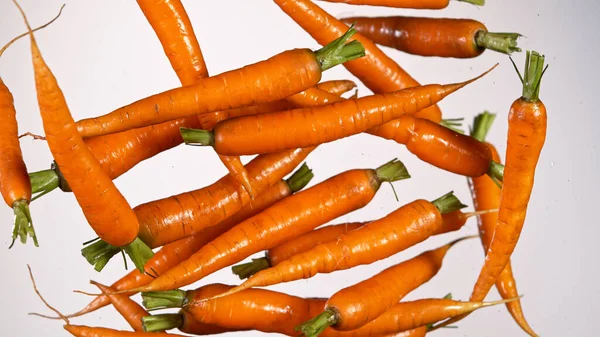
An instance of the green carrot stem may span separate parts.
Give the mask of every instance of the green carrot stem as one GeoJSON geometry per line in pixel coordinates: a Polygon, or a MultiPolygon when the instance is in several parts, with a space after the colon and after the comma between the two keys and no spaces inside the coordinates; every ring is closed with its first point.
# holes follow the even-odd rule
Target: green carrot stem
{"type": "Polygon", "coordinates": [[[180,128],[180,132],[185,144],[189,145],[204,146],[214,146],[214,135],[212,131],[203,130],[187,128],[180,128]]]}
{"type": "Polygon", "coordinates": [[[154,255],[152,251],[141,239],[136,238],[133,242],[123,247],[116,247],[109,244],[102,240],[97,241],[91,244],[86,246],[81,250],[82,254],[91,265],[93,265],[95,270],[99,272],[101,271],[112,257],[124,250],[133,262],[136,267],[141,273],[145,272],[144,267],[145,263],[154,255]]]}
{"type": "Polygon", "coordinates": [[[466,205],[462,204],[458,198],[453,194],[453,191],[448,193],[433,201],[432,202],[440,212],[441,214],[445,214],[467,207],[466,205]]]}
{"type": "Polygon", "coordinates": [[[496,114],[493,114],[487,111],[482,112],[484,113],[479,114],[474,118],[473,127],[471,131],[471,136],[481,142],[485,142],[488,133],[496,117],[496,114]]]}
{"type": "Polygon", "coordinates": [[[316,57],[320,63],[322,71],[329,69],[345,62],[353,60],[364,56],[365,52],[364,48],[358,41],[354,41],[347,43],[348,41],[356,32],[352,25],[346,32],[345,34],[315,52],[316,57]]]}
{"type": "Polygon", "coordinates": [[[328,309],[323,312],[314,318],[310,320],[295,327],[295,331],[301,331],[305,337],[317,337],[321,333],[327,328],[331,326],[336,324],[338,319],[337,314],[333,309],[328,309]]]}
{"type": "Polygon", "coordinates": [[[410,178],[410,175],[407,169],[403,163],[397,159],[394,159],[389,162],[379,167],[375,170],[378,179],[380,183],[385,182],[392,182],[396,181],[410,178]]]}
{"type": "Polygon", "coordinates": [[[33,196],[32,201],[37,199],[42,196],[54,190],[59,187],[60,182],[60,178],[56,171],[51,169],[41,171],[29,173],[30,183],[31,181],[32,194],[33,196]]]}
{"type": "Polygon", "coordinates": [[[12,236],[12,242],[8,249],[12,248],[17,238],[18,237],[23,244],[25,244],[28,236],[32,238],[33,242],[36,247],[39,247],[35,231],[33,225],[28,202],[24,200],[19,200],[13,203],[13,210],[15,217],[15,219],[12,236]]]}
{"type": "Polygon", "coordinates": [[[519,52],[522,50],[516,45],[518,44],[517,39],[523,35],[516,33],[498,33],[483,31],[483,30],[476,33],[475,42],[478,47],[487,49],[506,54],[510,54],[514,52],[519,52]]]}
{"type": "Polygon", "coordinates": [[[158,309],[175,308],[179,308],[183,307],[186,301],[186,291],[176,289],[174,290],[166,291],[148,292],[144,292],[141,294],[143,299],[142,304],[146,309],[151,310],[158,309]]]}
{"type": "Polygon", "coordinates": [[[271,267],[270,263],[266,257],[261,257],[263,258],[254,259],[250,262],[233,266],[232,269],[233,274],[237,275],[241,279],[246,279],[260,271],[271,267]]]}
{"type": "Polygon", "coordinates": [[[155,315],[146,316],[142,318],[143,327],[144,331],[149,332],[156,332],[179,328],[183,325],[183,318],[181,314],[161,314],[155,315]]]}
{"type": "Polygon", "coordinates": [[[456,1],[468,3],[479,6],[484,6],[485,4],[485,0],[458,0],[456,1]]]}
{"type": "Polygon", "coordinates": [[[522,98],[529,102],[535,102],[539,100],[540,82],[545,71],[544,64],[545,57],[537,52],[535,51],[527,51],[526,56],[526,64],[524,73],[524,77],[522,77],[523,89],[522,98]]]}
{"type": "Polygon", "coordinates": [[[490,167],[487,173],[489,177],[498,182],[503,182],[504,165],[501,164],[494,161],[492,161],[490,165],[490,167]]]}
{"type": "Polygon", "coordinates": [[[286,182],[293,194],[294,193],[302,189],[310,182],[314,175],[311,169],[310,170],[305,162],[303,165],[286,180],[286,182]]]}

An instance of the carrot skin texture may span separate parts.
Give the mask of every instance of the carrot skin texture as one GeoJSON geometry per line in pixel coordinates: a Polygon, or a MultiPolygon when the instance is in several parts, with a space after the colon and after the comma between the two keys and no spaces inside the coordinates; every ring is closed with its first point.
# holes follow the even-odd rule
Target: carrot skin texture
{"type": "Polygon", "coordinates": [[[245,116],[221,122],[214,126],[214,147],[217,153],[227,155],[245,155],[267,153],[298,147],[313,146],[332,141],[366,131],[383,123],[388,122],[405,114],[413,114],[441,100],[448,95],[463,87],[466,83],[446,85],[428,85],[406,89],[392,93],[388,93],[364,97],[354,100],[346,100],[319,107],[303,108],[262,115],[245,116]],[[283,134],[280,130],[287,130],[283,134]]]}
{"type": "Polygon", "coordinates": [[[192,283],[218,270],[241,261],[252,254],[277,246],[289,239],[310,231],[314,228],[345,214],[363,207],[373,198],[381,183],[374,170],[363,170],[357,169],[344,172],[301,192],[283,200],[259,214],[242,222],[201,249],[187,260],[139,290],[144,291],[158,291],[179,288],[192,283]]]}
{"type": "Polygon", "coordinates": [[[323,1],[335,3],[342,3],[354,5],[384,6],[387,7],[399,8],[420,9],[442,9],[447,7],[449,3],[449,0],[321,0],[323,1]]]}
{"type": "Polygon", "coordinates": [[[134,330],[139,332],[144,331],[142,324],[142,318],[149,315],[149,314],[144,308],[124,294],[111,294],[116,290],[111,287],[105,286],[95,282],[93,283],[104,293],[108,293],[107,297],[111,303],[115,308],[134,330]]]}
{"type": "MultiPolygon", "coordinates": [[[[405,88],[419,86],[418,82],[367,38],[358,33],[351,38],[358,41],[365,47],[365,56],[342,64],[368,88],[375,93],[394,92],[405,88]]],[[[326,12],[310,0],[274,0],[277,5],[321,45],[325,44],[344,33],[347,28],[346,24],[326,12]]],[[[436,104],[418,113],[418,117],[430,119],[437,123],[441,120],[441,112],[436,104]]]]}
{"type": "MultiPolygon", "coordinates": [[[[234,180],[229,174],[213,184],[201,189],[154,201],[140,205],[134,209],[141,225],[139,236],[146,244],[153,248],[169,243],[194,234],[221,221],[234,214],[250,201],[246,194],[239,194],[239,188],[235,187],[234,180]],[[185,207],[185,205],[195,205],[192,209],[185,207]]],[[[246,165],[247,170],[257,195],[289,173],[305,159],[314,148],[304,148],[259,156],[246,165]]]]}
{"type": "Polygon", "coordinates": [[[466,19],[433,18],[394,16],[392,17],[356,17],[341,19],[347,24],[355,23],[356,30],[361,34],[371,39],[374,43],[397,49],[413,55],[461,58],[472,58],[481,55],[485,49],[478,46],[475,39],[477,32],[487,32],[485,25],[475,20],[466,19]]]}
{"type": "Polygon", "coordinates": [[[356,88],[356,84],[350,80],[331,80],[333,81],[328,81],[317,84],[316,88],[327,92],[331,94],[337,95],[341,95],[355,88],[356,88]]]}
{"type": "Polygon", "coordinates": [[[77,129],[83,137],[88,137],[123,131],[133,128],[156,124],[177,118],[252,105],[262,102],[278,100],[317,84],[321,78],[321,66],[313,51],[305,48],[285,51],[266,60],[215,76],[203,79],[191,85],[166,91],[143,99],[123,107],[103,116],[81,120],[77,122],[77,129]],[[265,88],[265,74],[268,74],[268,81],[271,85],[265,88]],[[295,78],[295,81],[288,81],[287,78],[295,78]]]}
{"type": "Polygon", "coordinates": [[[94,327],[71,325],[65,325],[64,328],[75,337],[184,337],[186,336],[164,333],[135,332],[127,331],[123,331],[100,327],[94,327]]]}
{"type": "Polygon", "coordinates": [[[138,221],[126,200],[114,185],[79,135],[63,94],[54,76],[42,58],[34,38],[31,34],[33,59],[37,96],[47,141],[54,158],[60,167],[64,177],[68,182],[87,220],[99,237],[111,245],[119,247],[127,245],[135,240],[139,229],[138,221]]]}
{"type": "MultiPolygon", "coordinates": [[[[261,212],[291,194],[290,188],[284,181],[280,181],[261,194],[255,199],[251,201],[240,210],[221,222],[202,231],[195,235],[168,244],[163,247],[147,262],[145,266],[147,274],[134,270],[110,286],[117,291],[122,291],[141,287],[150,283],[153,279],[152,275],[165,273],[170,269],[187,259],[205,245],[240,222],[261,212]]],[[[69,316],[75,317],[92,312],[105,306],[110,303],[107,296],[99,296],[78,313],[69,316]]],[[[128,297],[134,295],[134,293],[127,293],[128,297]]]]}
{"type": "MultiPolygon", "coordinates": [[[[253,115],[288,110],[296,107],[286,100],[277,100],[277,101],[262,103],[256,105],[240,108],[215,112],[200,115],[196,118],[200,121],[200,128],[207,130],[212,130],[214,126],[219,122],[225,120],[237,117],[249,115],[253,115]]],[[[291,96],[295,96],[301,94],[301,92],[291,96]]]]}
{"type": "Polygon", "coordinates": [[[31,186],[26,166],[24,162],[18,136],[18,130],[13,97],[11,93],[2,80],[0,78],[0,145],[3,149],[0,152],[0,191],[5,202],[11,209],[16,201],[22,200],[29,203],[31,199],[31,186]]]}

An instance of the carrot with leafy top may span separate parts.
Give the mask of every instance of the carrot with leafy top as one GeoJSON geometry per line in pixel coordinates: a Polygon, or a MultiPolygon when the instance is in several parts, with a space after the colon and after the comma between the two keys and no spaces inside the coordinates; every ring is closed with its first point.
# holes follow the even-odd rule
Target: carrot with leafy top
{"type": "MultiPolygon", "coordinates": [[[[213,184],[200,189],[139,205],[134,210],[140,224],[139,238],[153,249],[164,245],[204,231],[218,224],[235,214],[251,201],[246,193],[240,193],[237,183],[230,175],[226,175],[213,184]]],[[[287,151],[259,156],[246,165],[256,192],[261,193],[279,181],[303,161],[314,148],[304,148],[291,151],[287,151]]],[[[98,269],[102,269],[110,259],[119,251],[102,240],[84,248],[82,252],[86,259],[98,269]]]]}
{"type": "MultiPolygon", "coordinates": [[[[76,130],[75,123],[71,115],[65,99],[55,77],[43,59],[37,45],[34,35],[30,32],[31,47],[37,95],[38,102],[48,145],[65,178],[69,184],[87,220],[98,236],[112,246],[121,248],[128,254],[138,269],[143,271],[143,265],[152,255],[151,249],[138,238],[139,226],[136,216],[126,200],[103,170],[76,130]]],[[[24,12],[18,7],[29,30],[31,30],[24,12]]]]}
{"type": "Polygon", "coordinates": [[[77,124],[78,130],[83,137],[88,137],[123,131],[133,128],[155,124],[182,117],[241,107],[281,99],[318,84],[324,71],[341,63],[364,56],[364,50],[359,42],[346,43],[355,32],[352,28],[340,34],[328,45],[316,51],[305,49],[297,49],[285,51],[266,60],[215,76],[203,79],[191,85],[166,91],[140,100],[99,117],[80,120],[77,124]]]}
{"type": "Polygon", "coordinates": [[[281,283],[310,278],[319,273],[329,273],[379,261],[415,245],[434,235],[443,228],[443,215],[465,207],[451,192],[431,202],[422,199],[416,200],[399,208],[381,219],[373,221],[353,231],[340,235],[336,239],[317,245],[307,251],[294,255],[287,260],[280,262],[274,267],[262,270],[252,276],[242,284],[218,296],[223,297],[254,287],[264,287],[281,283]]]}
{"type": "Polygon", "coordinates": [[[459,58],[471,58],[479,56],[487,49],[507,54],[522,51],[517,46],[517,40],[521,35],[517,33],[499,33],[489,32],[484,24],[475,20],[467,19],[432,18],[420,17],[394,16],[390,17],[349,17],[341,20],[349,25],[353,24],[358,32],[375,43],[396,49],[414,55],[459,58]]]}
{"type": "MultiPolygon", "coordinates": [[[[0,192],[6,204],[13,209],[15,217],[11,244],[9,247],[11,249],[18,237],[22,243],[26,243],[28,235],[32,238],[34,245],[38,248],[38,243],[30,213],[29,205],[31,201],[31,182],[27,174],[27,170],[20,147],[17,122],[13,96],[0,77],[0,192]]],[[[14,38],[6,44],[0,50],[0,58],[8,47],[21,38],[26,36],[30,33],[24,33],[14,38]]],[[[63,6],[57,16],[47,23],[32,30],[35,31],[45,28],[57,19],[62,12],[63,6]]]]}
{"type": "Polygon", "coordinates": [[[482,77],[494,68],[466,82],[443,85],[434,84],[406,89],[395,92],[369,96],[351,100],[345,100],[322,106],[305,108],[266,114],[245,116],[220,122],[215,125],[213,131],[182,129],[182,136],[186,144],[205,145],[213,146],[217,153],[227,155],[248,155],[274,152],[286,149],[319,145],[363,132],[406,114],[413,114],[441,100],[447,96],[482,77]]]}
{"type": "MultiPolygon", "coordinates": [[[[490,208],[498,208],[500,204],[500,198],[501,190],[489,177],[481,176],[483,177],[472,178],[468,180],[474,203],[475,210],[480,210],[490,208]]],[[[509,261],[496,282],[496,287],[500,295],[504,299],[513,298],[518,296],[518,292],[510,261],[509,261]]],[[[492,239],[498,216],[497,214],[483,214],[478,217],[478,227],[484,251],[486,252],[492,239]]],[[[475,118],[471,134],[475,138],[483,143],[495,118],[494,114],[484,112],[475,118]]],[[[511,315],[520,327],[531,336],[535,337],[537,335],[530,326],[524,316],[523,310],[520,299],[506,303],[507,308],[511,315]]],[[[487,142],[485,144],[490,148],[494,161],[500,162],[501,160],[495,147],[491,143],[487,142]]]]}
{"type": "MultiPolygon", "coordinates": [[[[397,91],[407,88],[421,85],[401,67],[381,50],[371,41],[360,34],[356,34],[352,37],[361,43],[365,50],[365,56],[356,60],[344,63],[344,67],[360,80],[368,89],[377,94],[397,91]]],[[[329,41],[343,33],[348,28],[346,24],[325,11],[315,3],[309,0],[273,0],[277,5],[321,45],[325,45],[329,41]]],[[[441,112],[437,104],[418,112],[417,117],[430,119],[436,122],[441,120],[441,112]]]]}
{"type": "Polygon", "coordinates": [[[388,268],[370,278],[350,287],[342,289],[329,298],[325,306],[325,310],[314,318],[300,325],[296,329],[300,331],[307,337],[316,337],[328,327],[341,331],[356,330],[384,314],[387,310],[397,304],[405,295],[431,279],[440,270],[444,256],[449,249],[463,238],[452,242],[437,249],[425,252],[411,259],[388,268]]]}
{"type": "Polygon", "coordinates": [[[274,247],[293,237],[306,233],[319,226],[338,217],[363,207],[370,202],[383,182],[391,182],[409,178],[407,170],[400,161],[393,160],[375,169],[354,169],[339,174],[281,201],[262,212],[240,223],[205,246],[187,260],[154,280],[150,284],[133,290],[145,292],[175,289],[193,283],[216,271],[241,261],[252,254],[274,247]]]}
{"type": "MultiPolygon", "coordinates": [[[[354,5],[383,6],[388,7],[399,8],[422,9],[441,9],[446,8],[449,4],[451,0],[321,0],[324,1],[338,3],[342,3],[354,5]]],[[[457,1],[483,6],[486,0],[455,0],[457,1]]]]}

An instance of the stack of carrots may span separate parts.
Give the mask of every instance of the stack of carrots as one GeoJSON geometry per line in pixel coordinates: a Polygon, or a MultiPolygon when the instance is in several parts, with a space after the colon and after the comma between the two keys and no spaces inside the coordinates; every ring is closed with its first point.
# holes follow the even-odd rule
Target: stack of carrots
{"type": "MultiPolygon", "coordinates": [[[[311,0],[273,0],[277,6],[320,44],[323,48],[286,50],[263,61],[210,77],[191,23],[180,0],[137,0],[181,83],[181,87],[157,93],[97,117],[75,121],[59,85],[36,42],[35,31],[51,23],[32,29],[17,1],[28,31],[9,43],[0,54],[16,39],[29,36],[39,109],[44,127],[44,136],[54,160],[51,169],[28,173],[22,156],[12,94],[0,79],[0,192],[15,214],[12,240],[32,238],[36,247],[34,200],[58,188],[73,195],[98,238],[83,246],[82,254],[98,272],[118,253],[127,254],[136,268],[109,286],[94,282],[100,292],[87,307],[67,317],[44,301],[32,279],[34,288],[44,303],[66,322],[65,329],[75,336],[166,336],[169,329],[199,335],[254,330],[297,336],[420,336],[463,319],[474,310],[504,303],[517,324],[530,336],[538,336],[525,319],[510,262],[524,224],[538,159],[546,136],[546,111],[539,97],[545,57],[534,51],[526,51],[522,96],[514,101],[508,114],[505,165],[486,136],[496,116],[486,111],[474,119],[469,136],[460,132],[458,120],[444,120],[437,103],[489,73],[495,66],[477,77],[450,84],[420,84],[377,46],[382,45],[425,57],[475,58],[487,49],[507,54],[518,52],[518,33],[493,33],[476,20],[415,17],[333,17],[311,0]],[[451,191],[431,201],[418,198],[379,219],[350,223],[335,223],[336,219],[368,205],[384,182],[394,183],[410,178],[409,169],[397,158],[373,168],[353,168],[306,188],[314,175],[305,160],[317,146],[364,132],[405,145],[416,157],[443,170],[468,177],[475,212],[463,212],[464,205],[451,191]],[[402,298],[437,275],[448,250],[462,238],[388,268],[326,298],[303,298],[260,288],[381,261],[439,234],[460,230],[470,217],[476,217],[485,258],[478,280],[464,280],[475,284],[469,301],[431,298],[408,302],[402,298]],[[133,207],[112,181],[143,161],[181,144],[213,147],[229,173],[207,186],[133,207]],[[134,332],[73,325],[69,321],[111,304],[127,320],[134,332]],[[321,81],[323,71],[341,64],[372,91],[372,95],[343,97],[357,86],[350,80],[321,81]],[[180,290],[218,271],[230,267],[244,282],[239,285],[205,284],[196,289],[180,290]],[[484,302],[493,284],[503,300],[484,302]],[[147,310],[180,308],[179,313],[149,314],[147,310]],[[141,292],[145,309],[129,297],[141,292]],[[258,155],[245,166],[240,160],[241,155],[258,155]],[[243,262],[258,252],[265,252],[265,257],[243,262]]],[[[324,0],[349,4],[408,8],[444,9],[449,0],[324,0]]],[[[482,6],[483,1],[457,0],[482,6]]]]}

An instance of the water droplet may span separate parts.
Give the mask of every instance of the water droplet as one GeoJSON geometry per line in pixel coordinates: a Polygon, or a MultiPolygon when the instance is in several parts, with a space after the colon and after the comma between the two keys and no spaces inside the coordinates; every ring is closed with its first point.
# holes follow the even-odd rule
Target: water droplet
{"type": "Polygon", "coordinates": [[[553,160],[550,164],[551,167],[553,167],[555,163],[554,162],[553,160]]]}

